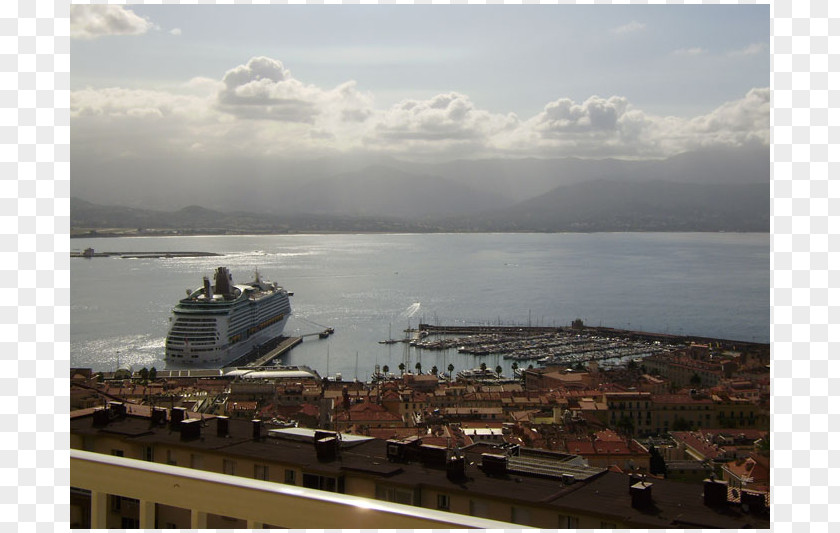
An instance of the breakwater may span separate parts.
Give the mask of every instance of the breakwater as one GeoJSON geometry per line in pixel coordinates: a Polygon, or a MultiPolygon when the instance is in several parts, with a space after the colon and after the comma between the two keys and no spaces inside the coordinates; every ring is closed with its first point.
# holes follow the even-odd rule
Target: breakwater
{"type": "Polygon", "coordinates": [[[90,258],[109,257],[132,258],[178,258],[201,257],[207,257],[222,256],[223,254],[208,252],[195,252],[191,251],[165,252],[95,252],[89,249],[82,252],[70,252],[70,258],[90,258]]]}

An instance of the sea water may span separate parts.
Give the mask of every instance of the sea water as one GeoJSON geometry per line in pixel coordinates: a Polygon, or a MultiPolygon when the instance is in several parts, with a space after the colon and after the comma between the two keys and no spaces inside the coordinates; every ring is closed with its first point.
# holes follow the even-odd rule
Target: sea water
{"type": "Polygon", "coordinates": [[[588,325],[769,343],[770,234],[686,233],[597,233],[593,234],[418,234],[148,237],[72,239],[73,252],[92,247],[98,252],[139,252],[188,251],[221,253],[222,257],[124,259],[116,257],[71,260],[71,365],[99,370],[164,368],[164,343],[172,307],[219,266],[228,266],[236,283],[252,280],[255,270],[292,292],[293,315],[286,327],[285,335],[306,335],[332,326],[336,333],[325,340],[312,335],[279,361],[284,364],[309,366],[323,375],[340,372],[344,378],[366,380],[378,364],[395,372],[402,361],[410,371],[420,362],[424,371],[436,365],[441,372],[451,363],[458,370],[477,367],[484,361],[490,369],[500,364],[508,374],[511,362],[498,356],[467,356],[452,350],[441,352],[420,351],[403,344],[379,344],[380,339],[404,337],[404,330],[421,322],[444,325],[481,324],[564,326],[579,317],[588,325]]]}

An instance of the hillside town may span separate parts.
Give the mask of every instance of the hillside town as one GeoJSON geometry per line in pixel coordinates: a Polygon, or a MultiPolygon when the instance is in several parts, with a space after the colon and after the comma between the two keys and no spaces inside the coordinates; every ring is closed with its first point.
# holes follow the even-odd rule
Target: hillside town
{"type": "MultiPolygon", "coordinates": [[[[736,515],[711,513],[690,523],[709,527],[766,527],[769,522],[769,447],[770,403],[769,345],[751,344],[736,352],[712,343],[693,344],[605,369],[595,362],[526,368],[509,377],[485,368],[453,373],[453,368],[425,373],[379,368],[368,382],[327,379],[307,367],[265,367],[234,370],[102,372],[79,368],[71,370],[71,447],[105,453],[121,450],[128,457],[208,469],[214,461],[197,455],[189,438],[157,441],[146,432],[119,431],[114,428],[132,418],[163,421],[153,426],[169,434],[180,431],[177,424],[197,420],[202,427],[218,426],[220,432],[241,426],[275,445],[291,435],[308,435],[315,443],[313,458],[324,435],[335,435],[345,447],[409,465],[412,452],[423,467],[434,466],[433,454],[446,458],[466,457],[489,473],[501,462],[500,472],[543,479],[587,471],[578,481],[581,486],[618,475],[643,477],[642,488],[661,484],[653,498],[661,497],[665,485],[670,495],[705,485],[694,492],[736,511],[736,515]]],[[[412,485],[408,465],[400,473],[407,478],[391,487],[380,478],[366,496],[541,527],[558,527],[558,515],[564,527],[682,527],[682,519],[663,510],[653,522],[640,516],[613,516],[608,509],[581,507],[552,512],[550,519],[541,519],[547,505],[532,497],[531,506],[513,507],[500,516],[494,515],[493,493],[482,503],[474,490],[469,504],[458,510],[449,505],[429,504],[405,487],[412,485]]],[[[320,455],[314,464],[289,457],[261,461],[259,455],[237,459],[254,461],[254,470],[231,467],[242,451],[220,447],[211,452],[225,457],[219,471],[338,492],[359,493],[351,479],[360,474],[349,467],[343,476],[317,470],[326,463],[320,455]]],[[[132,518],[115,510],[110,527],[132,527],[132,518]]],[[[453,499],[458,495],[440,491],[440,498],[453,499]]],[[[674,505],[690,507],[693,501],[678,501],[674,505]]],[[[76,523],[86,524],[81,510],[76,523]]]]}

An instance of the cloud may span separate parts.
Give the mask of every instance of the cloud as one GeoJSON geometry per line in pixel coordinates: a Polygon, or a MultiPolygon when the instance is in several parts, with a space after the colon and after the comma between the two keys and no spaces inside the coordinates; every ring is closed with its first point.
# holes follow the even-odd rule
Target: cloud
{"type": "Polygon", "coordinates": [[[741,49],[730,51],[727,55],[734,56],[751,56],[761,54],[765,52],[768,46],[764,43],[752,43],[741,49]]]}
{"type": "Polygon", "coordinates": [[[152,23],[123,6],[115,5],[70,5],[71,37],[76,39],[89,40],[111,35],[138,35],[143,34],[153,27],[152,23]]]}
{"type": "Polygon", "coordinates": [[[546,104],[541,112],[522,120],[514,114],[495,113],[479,107],[469,96],[455,91],[433,95],[425,99],[408,99],[384,109],[375,108],[373,95],[360,91],[352,80],[330,89],[302,83],[278,60],[258,56],[225,72],[221,79],[195,78],[165,91],[118,88],[88,88],[71,91],[71,115],[75,150],[85,149],[102,156],[123,153],[129,147],[133,152],[169,156],[199,151],[211,154],[298,156],[364,152],[426,159],[508,156],[519,157],[590,157],[659,158],[702,147],[734,147],[758,143],[769,144],[770,89],[758,88],[703,115],[688,118],[651,115],[636,107],[625,96],[592,96],[580,102],[561,97],[546,104]]]}
{"type": "Polygon", "coordinates": [[[706,49],[699,47],[694,47],[690,48],[685,48],[674,50],[671,55],[684,56],[696,56],[705,54],[708,52],[706,49]]]}
{"type": "Polygon", "coordinates": [[[357,122],[364,119],[369,113],[367,99],[355,91],[355,84],[351,81],[331,90],[326,90],[310,85],[306,85],[293,77],[280,61],[265,57],[254,57],[247,64],[238,66],[226,72],[222,80],[223,87],[218,94],[219,109],[239,118],[283,121],[314,124],[320,115],[328,111],[337,112],[342,116],[342,121],[357,122]]]}
{"type": "Polygon", "coordinates": [[[634,20],[624,25],[617,27],[611,29],[610,32],[616,35],[623,35],[632,33],[640,31],[645,29],[646,25],[634,20]]]}
{"type": "Polygon", "coordinates": [[[182,30],[179,28],[173,28],[173,29],[169,31],[170,35],[176,36],[180,36],[182,34],[182,30]]]}

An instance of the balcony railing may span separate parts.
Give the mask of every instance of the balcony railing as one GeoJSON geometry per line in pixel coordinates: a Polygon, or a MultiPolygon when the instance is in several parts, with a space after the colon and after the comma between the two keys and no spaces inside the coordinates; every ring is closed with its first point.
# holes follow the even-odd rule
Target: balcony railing
{"type": "Polygon", "coordinates": [[[435,528],[520,529],[524,526],[486,519],[365,498],[186,468],[88,452],[72,449],[71,454],[71,487],[91,491],[91,528],[105,528],[108,510],[107,495],[115,495],[139,500],[139,528],[155,528],[155,503],[191,510],[191,528],[206,528],[208,513],[245,520],[250,528],[270,524],[292,529],[318,528],[333,529],[345,528],[360,529],[426,529],[435,528]]]}

